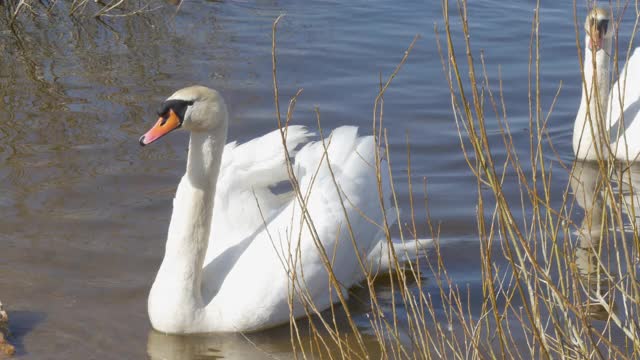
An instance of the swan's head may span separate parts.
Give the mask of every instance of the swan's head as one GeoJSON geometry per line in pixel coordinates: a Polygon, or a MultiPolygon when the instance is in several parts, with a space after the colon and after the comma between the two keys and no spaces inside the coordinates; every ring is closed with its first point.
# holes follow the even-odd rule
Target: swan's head
{"type": "Polygon", "coordinates": [[[611,39],[612,37],[613,31],[610,12],[606,9],[595,7],[588,14],[585,21],[585,29],[587,36],[588,48],[591,50],[598,51],[604,48],[603,42],[611,39]]]}
{"type": "Polygon", "coordinates": [[[142,146],[148,145],[163,136],[176,129],[180,128],[194,132],[210,132],[219,129],[226,129],[227,121],[227,112],[225,103],[221,95],[215,90],[202,86],[190,86],[177,91],[163,102],[158,112],[159,117],[156,123],[151,129],[141,136],[139,141],[142,146]]]}

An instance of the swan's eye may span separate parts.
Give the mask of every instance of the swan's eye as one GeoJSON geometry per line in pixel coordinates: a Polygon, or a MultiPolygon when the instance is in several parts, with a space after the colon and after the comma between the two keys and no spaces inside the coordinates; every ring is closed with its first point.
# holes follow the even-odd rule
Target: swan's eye
{"type": "Polygon", "coordinates": [[[609,20],[605,19],[598,22],[597,28],[600,33],[600,34],[605,35],[607,34],[609,20]]]}
{"type": "Polygon", "coordinates": [[[609,19],[598,19],[594,17],[590,17],[586,26],[588,26],[587,31],[588,35],[596,35],[602,37],[606,35],[608,31],[609,19]]]}
{"type": "Polygon", "coordinates": [[[158,111],[158,115],[163,119],[161,124],[162,126],[166,122],[170,115],[170,110],[173,110],[178,117],[181,124],[184,119],[184,116],[188,107],[194,104],[194,101],[180,100],[168,100],[163,103],[158,111]]]}

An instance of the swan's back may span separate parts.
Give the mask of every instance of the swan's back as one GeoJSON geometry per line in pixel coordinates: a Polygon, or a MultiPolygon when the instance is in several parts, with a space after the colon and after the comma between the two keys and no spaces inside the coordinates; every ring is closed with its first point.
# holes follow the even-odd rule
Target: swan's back
{"type": "Polygon", "coordinates": [[[640,155],[640,85],[637,80],[640,79],[640,48],[636,48],[626,64],[620,72],[619,80],[614,83],[611,90],[611,99],[609,103],[608,119],[610,132],[609,134],[616,158],[620,160],[636,160],[640,155]]]}
{"type": "MultiPolygon", "coordinates": [[[[235,230],[220,223],[221,211],[226,211],[225,218],[237,217],[236,223],[241,224],[245,218],[242,212],[251,206],[238,207],[230,203],[236,200],[233,196],[221,200],[216,196],[213,230],[210,245],[218,249],[207,256],[209,262],[205,269],[205,300],[211,300],[207,308],[209,331],[251,330],[279,324],[289,320],[289,295],[296,292],[293,311],[295,318],[305,314],[299,298],[300,293],[321,309],[338,300],[336,289],[331,286],[324,261],[328,259],[335,277],[345,290],[364,278],[362,266],[366,267],[367,256],[377,247],[382,238],[380,226],[370,222],[383,223],[375,167],[375,146],[372,136],[358,137],[356,127],[341,127],[334,130],[325,140],[325,145],[319,141],[306,144],[295,156],[294,169],[312,226],[306,221],[298,198],[289,192],[285,200],[267,200],[268,204],[261,204],[262,212],[258,226],[253,216],[250,222],[255,228],[235,230]],[[216,228],[216,224],[226,231],[226,235],[216,228]]],[[[278,175],[267,180],[250,178],[244,183],[223,182],[223,186],[230,194],[243,188],[255,185],[258,191],[267,191],[287,174],[283,154],[274,162],[278,175]]],[[[298,129],[298,141],[293,141],[292,145],[298,145],[308,137],[306,130],[298,129]]],[[[274,149],[282,149],[282,143],[268,142],[273,149],[262,149],[268,153],[274,149]]],[[[388,189],[387,171],[382,171],[384,188],[388,189]]],[[[221,179],[234,174],[223,174],[226,168],[221,173],[221,179]]],[[[240,201],[251,201],[247,194],[240,201]]],[[[256,204],[256,197],[252,195],[251,204],[256,204]]],[[[219,185],[217,193],[223,192],[219,185]]]]}

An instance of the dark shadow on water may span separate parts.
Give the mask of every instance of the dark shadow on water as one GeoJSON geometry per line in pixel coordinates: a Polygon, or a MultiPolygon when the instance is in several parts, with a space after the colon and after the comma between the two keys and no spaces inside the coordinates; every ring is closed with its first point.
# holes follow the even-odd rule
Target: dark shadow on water
{"type": "Polygon", "coordinates": [[[47,318],[46,313],[33,311],[21,311],[8,311],[9,321],[9,329],[11,333],[8,341],[15,346],[16,351],[15,356],[21,356],[29,354],[26,348],[25,348],[23,340],[26,335],[32,331],[47,318]]]}

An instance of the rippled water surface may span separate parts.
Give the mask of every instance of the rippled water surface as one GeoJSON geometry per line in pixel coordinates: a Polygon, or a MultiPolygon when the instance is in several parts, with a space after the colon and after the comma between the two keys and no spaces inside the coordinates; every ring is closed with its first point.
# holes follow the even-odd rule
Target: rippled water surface
{"type": "MultiPolygon", "coordinates": [[[[385,120],[401,204],[408,220],[406,141],[411,141],[413,180],[420,184],[426,178],[431,219],[439,228],[442,253],[452,278],[481,301],[479,246],[476,231],[476,183],[462,154],[434,34],[434,24],[442,26],[440,1],[242,1],[186,1],[178,10],[169,4],[143,15],[111,18],[67,17],[67,5],[58,3],[50,15],[22,16],[13,29],[8,27],[6,18],[0,22],[0,215],[0,298],[10,309],[19,357],[64,359],[187,358],[217,357],[254,359],[271,354],[279,358],[291,357],[288,328],[250,335],[164,336],[151,331],[146,312],[146,296],[162,257],[174,191],[185,165],[187,134],[172,136],[152,147],[140,148],[137,138],[153,121],[158,104],[177,88],[196,83],[219,89],[231,107],[230,140],[247,140],[275,128],[271,67],[271,23],[279,14],[286,13],[279,31],[279,74],[281,97],[286,100],[302,87],[293,122],[315,127],[315,106],[319,109],[324,129],[351,123],[370,133],[373,104],[381,77],[390,75],[416,33],[422,36],[385,97],[385,120]]],[[[489,74],[495,80],[501,72],[511,130],[518,148],[526,152],[529,146],[528,64],[530,34],[534,2],[472,1],[469,9],[473,47],[484,50],[489,74]]],[[[548,126],[549,135],[562,159],[571,160],[571,129],[581,93],[572,4],[560,1],[543,1],[541,14],[542,102],[547,109],[561,83],[563,87],[548,126]]],[[[554,179],[554,187],[560,195],[567,185],[567,175],[560,170],[554,179]]],[[[515,186],[507,186],[508,196],[520,197],[515,186]]],[[[496,125],[490,125],[495,141],[500,141],[496,125]]],[[[580,20],[587,11],[578,6],[580,20]]],[[[418,210],[417,218],[424,218],[425,210],[418,210]]],[[[457,43],[463,44],[456,29],[457,43]]]]}

